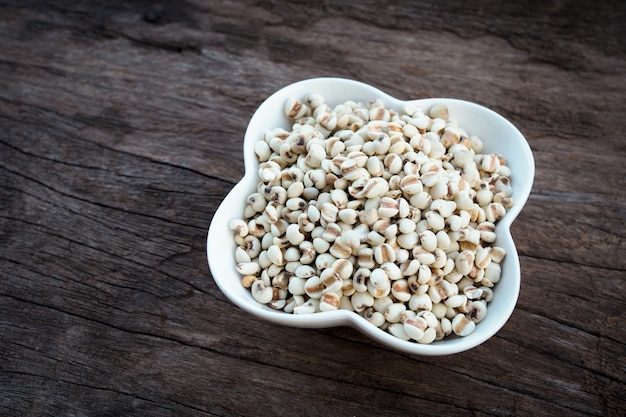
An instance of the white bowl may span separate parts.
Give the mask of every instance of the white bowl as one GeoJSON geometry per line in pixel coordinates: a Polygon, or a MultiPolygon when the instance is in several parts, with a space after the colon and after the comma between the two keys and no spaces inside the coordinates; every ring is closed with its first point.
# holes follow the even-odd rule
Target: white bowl
{"type": "Polygon", "coordinates": [[[402,340],[375,326],[353,311],[341,310],[303,315],[296,315],[274,310],[254,300],[249,290],[243,287],[240,276],[235,269],[236,262],[234,256],[236,245],[229,224],[230,220],[242,217],[247,197],[255,191],[258,183],[257,170],[258,163],[253,149],[255,142],[261,139],[265,131],[278,127],[290,130],[291,123],[284,114],[283,108],[288,97],[293,97],[301,100],[310,93],[320,93],[331,107],[349,100],[365,103],[378,98],[382,99],[387,108],[400,109],[405,102],[396,99],[369,85],[351,80],[336,78],[317,78],[302,81],[289,85],[276,92],[261,104],[251,119],[245,133],[244,144],[245,175],[225,198],[212,219],[207,238],[207,257],[213,278],[223,293],[236,305],[250,314],[281,325],[306,328],[319,328],[335,326],[351,326],[380,343],[399,351],[421,355],[446,355],[464,351],[483,343],[502,328],[512,313],[518,297],[520,285],[520,268],[518,256],[510,231],[510,226],[523,207],[530,193],[534,177],[534,160],[528,143],[516,127],[497,113],[480,105],[456,99],[436,98],[412,100],[426,110],[436,103],[446,104],[453,119],[470,135],[478,135],[484,142],[483,154],[496,152],[505,156],[511,172],[514,204],[496,226],[497,240],[494,245],[506,249],[506,256],[501,264],[502,272],[501,281],[495,285],[493,299],[488,305],[488,313],[485,319],[476,325],[474,332],[464,337],[450,336],[430,344],[423,344],[402,340]]]}

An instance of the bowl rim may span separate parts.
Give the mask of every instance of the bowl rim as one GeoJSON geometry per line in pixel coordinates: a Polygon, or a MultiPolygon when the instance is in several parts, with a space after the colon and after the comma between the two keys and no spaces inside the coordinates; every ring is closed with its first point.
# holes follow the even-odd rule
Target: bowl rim
{"type": "MultiPolygon", "coordinates": [[[[448,355],[468,350],[482,344],[498,332],[506,323],[513,312],[519,295],[521,276],[518,254],[509,228],[524,206],[530,194],[534,177],[534,159],[529,144],[520,131],[508,120],[496,112],[477,103],[451,98],[435,98],[399,100],[371,85],[345,78],[321,77],[303,80],[284,86],[266,98],[255,111],[249,122],[244,135],[243,152],[245,173],[222,201],[211,220],[207,236],[206,248],[208,264],[215,282],[225,296],[234,304],[253,316],[281,325],[306,328],[323,328],[339,326],[350,326],[385,346],[407,353],[426,356],[448,355]],[[259,131],[258,127],[267,111],[277,111],[281,113],[287,97],[295,96],[299,98],[306,94],[319,91],[321,86],[327,89],[358,90],[363,94],[370,94],[372,99],[379,98],[389,107],[399,108],[405,103],[416,102],[424,107],[443,102],[453,109],[459,107],[484,114],[506,127],[517,139],[514,143],[523,155],[515,159],[524,161],[525,181],[521,182],[523,187],[517,188],[514,181],[515,204],[497,224],[496,229],[499,243],[506,243],[507,249],[507,276],[512,273],[515,281],[509,297],[511,302],[500,310],[496,320],[491,319],[489,330],[486,325],[481,329],[482,322],[477,325],[474,333],[464,337],[450,337],[428,344],[402,340],[375,326],[353,311],[341,310],[303,315],[296,315],[272,309],[255,301],[248,290],[241,285],[239,274],[232,267],[230,273],[222,270],[226,264],[234,265],[234,250],[229,263],[223,257],[223,240],[224,228],[230,232],[227,219],[241,217],[241,213],[232,213],[227,203],[250,193],[251,184],[257,184],[256,171],[258,164],[254,150],[254,143],[262,137],[263,131],[259,131]],[[231,290],[236,284],[249,294],[243,299],[231,290]],[[226,276],[231,278],[234,274],[237,278],[236,283],[228,282],[226,276]]],[[[348,92],[343,101],[353,99],[348,92]]],[[[289,121],[283,114],[282,119],[289,121]]]]}

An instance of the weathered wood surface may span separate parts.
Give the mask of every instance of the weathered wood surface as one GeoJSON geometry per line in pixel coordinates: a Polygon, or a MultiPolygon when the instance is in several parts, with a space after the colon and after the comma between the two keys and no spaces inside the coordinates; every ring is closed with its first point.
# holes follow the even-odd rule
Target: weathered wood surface
{"type": "Polygon", "coordinates": [[[485,2],[478,6],[463,2],[341,2],[125,1],[0,1],[0,415],[147,415],[154,416],[249,415],[568,415],[616,416],[625,414],[626,311],[624,284],[626,277],[626,153],[624,108],[626,103],[626,8],[623,2],[485,2]],[[346,328],[309,330],[280,327],[254,319],[229,303],[213,282],[205,260],[205,233],[218,204],[243,174],[242,137],[248,119],[262,99],[287,83],[316,76],[342,76],[370,83],[400,98],[453,97],[479,102],[507,116],[527,137],[535,154],[537,170],[532,196],[512,229],[521,257],[523,281],[518,305],[509,322],[492,340],[468,352],[441,358],[412,357],[389,350],[346,328]]]}

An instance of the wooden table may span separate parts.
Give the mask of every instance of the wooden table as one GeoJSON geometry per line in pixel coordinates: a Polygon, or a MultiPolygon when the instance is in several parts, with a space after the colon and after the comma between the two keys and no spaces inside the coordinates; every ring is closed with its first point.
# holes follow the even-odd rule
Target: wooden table
{"type": "Polygon", "coordinates": [[[7,1],[0,8],[0,415],[101,416],[303,415],[322,416],[445,415],[622,416],[626,411],[626,295],[626,174],[625,110],[626,99],[626,5],[622,2],[521,2],[517,4],[449,2],[402,2],[158,1],[7,1]],[[443,357],[415,357],[391,351],[349,328],[310,330],[276,326],[256,319],[231,304],[215,285],[205,259],[206,233],[217,206],[243,174],[242,137],[251,114],[268,95],[291,82],[319,76],[339,76],[367,82],[399,98],[453,97],[485,104],[508,118],[526,135],[536,157],[536,177],[531,198],[511,229],[521,257],[522,284],[519,302],[509,322],[493,339],[467,352],[443,357]]]}

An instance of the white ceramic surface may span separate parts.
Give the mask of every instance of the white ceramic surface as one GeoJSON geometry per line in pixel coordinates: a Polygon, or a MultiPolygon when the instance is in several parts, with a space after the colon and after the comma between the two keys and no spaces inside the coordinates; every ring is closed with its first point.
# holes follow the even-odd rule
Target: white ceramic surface
{"type": "Polygon", "coordinates": [[[262,103],[250,120],[244,139],[244,151],[245,174],[241,181],[229,192],[212,219],[207,238],[207,258],[214,280],[224,294],[236,305],[248,313],[274,323],[293,327],[314,328],[337,326],[352,326],[373,339],[396,350],[419,355],[446,355],[464,351],[483,343],[502,328],[512,313],[518,297],[520,285],[520,268],[518,256],[510,231],[510,226],[524,205],[530,193],[534,177],[534,161],[529,145],[518,129],[500,115],[480,105],[455,99],[439,98],[411,100],[417,103],[426,111],[435,103],[443,103],[448,106],[451,117],[470,135],[478,135],[484,142],[484,153],[496,152],[505,156],[512,173],[512,180],[514,205],[498,223],[496,230],[498,238],[494,245],[505,248],[507,254],[502,264],[502,278],[495,287],[493,300],[488,304],[488,316],[477,325],[473,333],[465,337],[452,336],[427,345],[401,340],[369,323],[356,313],[344,310],[303,315],[296,315],[274,310],[255,301],[248,290],[242,286],[240,276],[235,269],[235,245],[232,232],[228,227],[230,220],[242,217],[246,199],[257,187],[257,161],[253,149],[255,141],[260,140],[266,130],[281,127],[290,130],[291,124],[284,114],[284,103],[289,96],[302,100],[309,93],[320,93],[331,107],[349,100],[364,102],[379,98],[383,100],[387,108],[400,109],[404,103],[371,86],[356,81],[337,78],[317,78],[297,82],[279,90],[262,103]]]}

